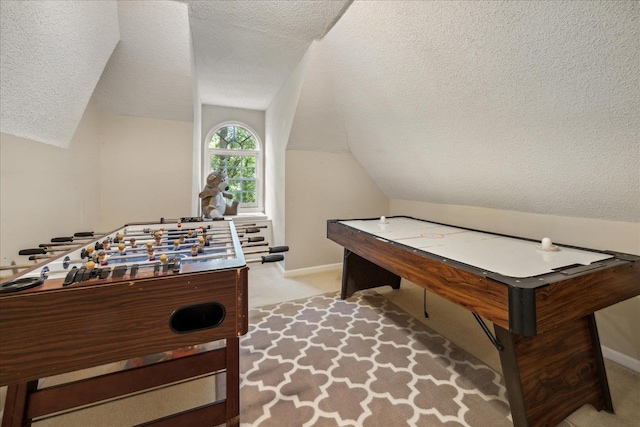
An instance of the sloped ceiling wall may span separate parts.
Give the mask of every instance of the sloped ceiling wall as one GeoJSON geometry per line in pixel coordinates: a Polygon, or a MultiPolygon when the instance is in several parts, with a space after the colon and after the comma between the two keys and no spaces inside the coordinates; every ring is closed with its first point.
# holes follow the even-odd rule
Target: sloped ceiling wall
{"type": "Polygon", "coordinates": [[[640,29],[638,2],[377,2],[355,1],[328,35],[314,45],[287,149],[350,151],[390,198],[568,216],[597,218],[620,221],[640,221],[640,83],[638,70],[640,29]]]}
{"type": "Polygon", "coordinates": [[[40,1],[2,1],[0,17],[0,101],[0,130],[5,133],[67,148],[73,136],[105,66],[119,39],[117,4],[113,2],[66,1],[62,2],[40,1]]]}
{"type": "Polygon", "coordinates": [[[199,91],[203,104],[249,109],[265,111],[314,40],[323,36],[350,5],[351,0],[295,1],[273,1],[188,1],[190,8],[190,18],[199,91]]]}
{"type": "Polygon", "coordinates": [[[118,1],[117,6],[120,29],[120,41],[112,55],[96,88],[96,99],[101,112],[105,113],[184,121],[193,121],[193,94],[191,70],[191,56],[188,8],[187,4],[170,1],[118,1]]]}

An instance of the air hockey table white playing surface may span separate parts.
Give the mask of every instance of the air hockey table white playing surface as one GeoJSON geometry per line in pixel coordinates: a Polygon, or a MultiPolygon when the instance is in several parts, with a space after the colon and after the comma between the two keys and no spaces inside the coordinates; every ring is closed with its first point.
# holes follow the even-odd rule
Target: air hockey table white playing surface
{"type": "Polygon", "coordinates": [[[342,224],[357,230],[368,233],[383,241],[392,242],[491,272],[514,278],[532,277],[554,272],[565,267],[578,264],[587,265],[614,257],[605,253],[593,252],[560,245],[553,245],[553,250],[542,250],[540,241],[533,241],[461,228],[404,217],[390,217],[387,218],[337,221],[342,224]]]}

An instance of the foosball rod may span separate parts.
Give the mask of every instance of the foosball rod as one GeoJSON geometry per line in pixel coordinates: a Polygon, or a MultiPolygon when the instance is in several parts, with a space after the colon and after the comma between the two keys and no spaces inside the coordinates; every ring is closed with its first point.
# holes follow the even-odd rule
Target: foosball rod
{"type": "MultiPolygon", "coordinates": [[[[196,228],[174,229],[168,229],[161,227],[156,229],[150,228],[145,228],[141,230],[133,230],[127,231],[126,228],[124,234],[128,236],[145,235],[153,235],[154,233],[162,230],[162,233],[171,234],[182,234],[190,232],[188,231],[197,232],[207,230],[207,235],[209,231],[213,232],[220,231],[224,228],[220,227],[214,227],[216,228],[209,227],[205,228],[201,227],[196,228]]],[[[261,228],[265,228],[268,226],[259,226],[255,224],[240,224],[234,227],[238,230],[261,228]]]]}
{"type": "MultiPolygon", "coordinates": [[[[77,240],[87,241],[92,240],[99,240],[102,236],[94,237],[61,236],[63,237],[55,237],[51,239],[51,243],[64,243],[73,242],[77,240]]],[[[154,229],[153,233],[135,232],[126,233],[122,234],[124,239],[129,239],[132,237],[145,237],[152,238],[154,232],[159,231],[154,229]]],[[[240,227],[235,230],[239,232],[248,234],[260,232],[260,228],[265,228],[268,226],[256,226],[254,227],[240,227]]],[[[202,232],[202,234],[210,235],[229,234],[229,231],[225,230],[220,230],[208,229],[206,233],[202,232]]],[[[188,230],[184,232],[172,233],[168,233],[167,236],[176,235],[179,237],[181,235],[188,234],[188,230]]],[[[105,238],[109,237],[104,236],[105,238]]]]}
{"type": "MultiPolygon", "coordinates": [[[[106,266],[100,266],[96,265],[93,269],[102,269],[107,268],[112,271],[116,269],[125,269],[129,267],[137,266],[137,268],[142,268],[152,266],[161,265],[161,261],[157,260],[152,261],[128,262],[113,264],[106,266]]],[[[177,259],[181,264],[185,261],[193,260],[197,261],[206,260],[211,260],[223,258],[227,258],[232,255],[235,256],[235,254],[225,254],[217,254],[199,255],[196,257],[183,259],[182,257],[177,259]]],[[[289,250],[288,246],[279,246],[277,247],[271,247],[267,250],[249,252],[244,254],[253,254],[268,253],[270,254],[286,252],[289,250]]],[[[47,275],[51,274],[68,273],[75,269],[80,270],[76,266],[70,269],[46,271],[47,275]]],[[[281,260],[264,255],[265,261],[262,262],[275,262],[281,260]]],[[[167,263],[173,258],[167,257],[167,263]]],[[[245,262],[256,262],[251,260],[247,261],[245,258],[245,262]]],[[[165,253],[166,256],[171,254],[165,253]]]]}
{"type": "MultiPolygon", "coordinates": [[[[143,247],[133,249],[129,248],[130,251],[138,251],[133,253],[118,255],[117,252],[110,251],[104,255],[107,255],[111,254],[108,259],[113,260],[120,260],[130,258],[136,258],[144,257],[147,253],[147,248],[143,246],[143,247]]],[[[167,254],[186,254],[191,253],[192,248],[175,250],[169,250],[174,247],[170,245],[169,246],[151,247],[154,251],[158,249],[170,249],[165,251],[161,251],[156,255],[167,254]]],[[[26,255],[28,251],[34,251],[34,255],[29,256],[29,260],[36,261],[34,260],[49,259],[54,255],[47,255],[40,252],[35,253],[39,249],[33,249],[31,250],[23,250],[21,255],[26,255]]],[[[232,242],[225,242],[221,243],[214,243],[221,245],[219,246],[204,246],[202,250],[217,251],[231,249],[233,249],[233,246],[222,246],[223,245],[228,245],[232,242]]],[[[263,246],[267,246],[269,242],[264,242],[260,243],[254,243],[241,245],[241,248],[247,248],[263,246]]],[[[66,261],[69,263],[85,262],[85,249],[83,249],[80,260],[76,259],[66,261]]]]}
{"type": "Polygon", "coordinates": [[[277,262],[284,260],[284,256],[279,254],[275,254],[277,255],[271,255],[261,256],[260,258],[250,259],[245,259],[246,263],[260,262],[260,260],[262,264],[266,263],[277,262]]]}
{"type": "MultiPolygon", "coordinates": [[[[86,244],[86,242],[78,242],[74,243],[74,237],[70,236],[65,237],[57,237],[52,239],[53,241],[55,238],[55,242],[42,243],[38,246],[42,247],[65,246],[71,245],[75,247],[81,245],[86,244]]],[[[215,236],[220,236],[221,237],[227,236],[231,237],[231,232],[227,232],[223,233],[216,233],[215,236]]],[[[147,236],[150,238],[143,240],[136,239],[137,242],[144,242],[148,240],[154,240],[151,236],[147,236]]],[[[115,243],[115,239],[107,237],[103,241],[108,239],[111,243],[115,243]]],[[[244,237],[244,233],[236,233],[239,238],[244,237]]],[[[126,242],[125,236],[123,236],[122,242],[126,242]]],[[[259,232],[257,231],[251,231],[247,234],[259,232]]],[[[208,236],[214,236],[213,234],[205,234],[208,236]]],[[[188,238],[196,238],[199,236],[196,236],[188,238]]],[[[99,242],[99,239],[94,239],[98,242],[99,242]]]]}
{"type": "MultiPolygon", "coordinates": [[[[97,240],[101,238],[106,236],[112,233],[101,233],[95,232],[89,231],[91,232],[76,232],[71,236],[55,237],[51,239],[51,243],[60,243],[71,242],[75,240],[97,240]]],[[[132,235],[142,235],[153,234],[153,232],[161,230],[159,229],[153,230],[149,229],[150,231],[146,233],[144,232],[132,232],[132,235]]],[[[201,227],[197,228],[193,228],[187,229],[183,232],[193,231],[197,234],[199,230],[204,234],[204,228],[201,227]]],[[[116,235],[122,234],[125,238],[128,234],[117,232],[116,235]]]]}
{"type": "MultiPolygon", "coordinates": [[[[275,262],[283,260],[285,258],[281,255],[270,255],[268,256],[262,256],[261,258],[251,259],[245,259],[246,262],[250,263],[260,261],[262,258],[262,263],[271,262],[275,262]]],[[[248,255],[263,253],[271,253],[284,252],[288,251],[288,247],[287,246],[283,247],[275,247],[271,248],[267,251],[257,251],[247,252],[243,254],[248,255]],[[278,248],[285,248],[287,250],[277,251],[278,248]]],[[[36,263],[33,264],[19,265],[16,264],[7,266],[0,266],[0,271],[9,270],[13,269],[17,270],[30,268],[39,265],[36,263]]],[[[109,267],[113,268],[119,265],[128,265],[124,263],[122,264],[113,264],[109,267]]],[[[57,272],[67,272],[70,270],[60,270],[57,272]]],[[[202,256],[198,259],[203,259],[207,256],[202,256]]],[[[224,256],[219,253],[220,257],[224,256]]],[[[49,258],[48,256],[43,258],[49,258]]],[[[48,273],[54,273],[53,271],[48,273]]]]}
{"type": "MultiPolygon", "coordinates": [[[[57,244],[50,248],[48,243],[41,243],[38,248],[24,249],[19,252],[19,255],[42,255],[49,252],[61,252],[73,249],[79,249],[78,245],[72,245],[60,246],[57,244]]],[[[264,236],[257,236],[253,237],[249,237],[246,239],[239,239],[239,243],[252,243],[264,241],[264,236]]],[[[210,239],[208,241],[215,244],[233,243],[233,240],[229,239],[224,240],[210,239]]],[[[195,243],[188,240],[195,240],[198,238],[187,238],[183,244],[195,243]]],[[[126,242],[121,242],[125,244],[125,249],[132,250],[130,243],[126,242]]],[[[160,247],[156,246],[153,248],[169,248],[173,245],[164,245],[160,247]]],[[[107,252],[115,252],[117,249],[114,244],[114,249],[108,249],[107,252]]],[[[140,246],[142,247],[132,249],[142,249],[146,246],[140,246]]],[[[144,240],[139,243],[146,243],[144,240]]],[[[151,242],[153,240],[147,240],[151,242]]]]}
{"type": "MultiPolygon", "coordinates": [[[[108,259],[113,261],[117,260],[126,260],[132,258],[139,258],[145,254],[143,253],[139,254],[135,254],[120,256],[113,256],[108,259]]],[[[159,253],[154,256],[159,257],[163,254],[169,256],[179,254],[187,254],[191,253],[191,249],[185,249],[187,250],[170,251],[159,253]]],[[[286,246],[277,246],[275,247],[269,247],[268,253],[275,253],[286,252],[289,248],[286,246]]],[[[67,264],[78,264],[87,262],[87,260],[81,259],[71,259],[63,261],[67,264]]],[[[207,255],[205,251],[204,255],[199,254],[193,257],[201,259],[209,257],[211,253],[207,255]]],[[[268,251],[255,251],[251,252],[243,252],[246,254],[259,253],[263,253],[268,251]]],[[[231,254],[235,254],[234,252],[230,253],[228,252],[224,254],[214,254],[212,255],[227,256],[231,254]]],[[[210,253],[216,248],[210,248],[210,253]]],[[[125,264],[128,262],[126,261],[120,264],[125,264]]]]}
{"type": "Polygon", "coordinates": [[[6,266],[0,266],[0,271],[11,270],[17,270],[29,268],[30,268],[39,264],[37,263],[33,263],[35,264],[26,264],[22,265],[14,264],[6,266]]]}
{"type": "MultiPolygon", "coordinates": [[[[232,237],[231,233],[227,232],[228,233],[218,233],[214,234],[198,235],[189,237],[181,236],[160,236],[160,240],[170,241],[168,240],[173,239],[172,241],[179,240],[180,237],[185,237],[185,241],[191,241],[196,240],[202,237],[208,241],[213,242],[227,241],[232,242],[232,237]]],[[[148,242],[154,242],[157,240],[151,236],[143,236],[146,238],[135,239],[137,244],[145,244],[148,242]]],[[[128,244],[131,239],[126,239],[126,235],[121,241],[115,242],[115,241],[110,243],[116,245],[122,243],[128,244]]],[[[240,241],[244,240],[244,234],[238,236],[240,241]]],[[[254,239],[258,237],[247,237],[247,239],[254,239]]]]}
{"type": "MultiPolygon", "coordinates": [[[[143,248],[133,249],[139,251],[138,253],[126,253],[122,255],[117,255],[117,253],[106,254],[110,260],[140,257],[144,257],[147,253],[146,249],[143,248]]],[[[53,258],[53,255],[32,255],[27,258],[31,261],[45,260],[53,258]]],[[[158,255],[166,254],[185,253],[190,253],[192,249],[181,249],[177,250],[160,251],[158,255]]],[[[250,248],[263,246],[267,246],[269,242],[265,242],[261,243],[251,244],[240,246],[243,248],[250,248]]],[[[232,247],[223,247],[209,247],[212,249],[216,249],[220,250],[227,249],[232,249],[232,247]]],[[[86,261],[90,260],[90,258],[81,256],[81,259],[86,261]]],[[[153,248],[158,250],[158,247],[153,248]]],[[[164,249],[170,248],[169,246],[164,249]]]]}

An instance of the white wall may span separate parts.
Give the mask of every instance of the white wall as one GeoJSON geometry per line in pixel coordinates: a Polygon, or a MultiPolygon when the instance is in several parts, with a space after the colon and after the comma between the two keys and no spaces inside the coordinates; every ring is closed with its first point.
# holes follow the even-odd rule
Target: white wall
{"type": "Polygon", "coordinates": [[[285,151],[289,140],[289,136],[309,57],[308,51],[298,65],[291,74],[267,109],[265,115],[265,181],[270,184],[265,190],[265,212],[272,219],[274,244],[279,245],[285,244],[285,169],[286,158],[285,151]]]}
{"type": "Polygon", "coordinates": [[[0,257],[2,265],[7,265],[14,261],[18,264],[24,263],[27,257],[17,256],[20,249],[36,247],[41,243],[48,242],[52,237],[67,236],[79,231],[95,231],[100,223],[101,217],[100,203],[101,183],[100,165],[101,153],[100,117],[93,98],[89,103],[68,148],[62,148],[2,133],[0,137],[0,257]]]}
{"type": "Polygon", "coordinates": [[[102,156],[92,159],[91,164],[102,178],[100,231],[109,231],[130,222],[141,221],[156,221],[162,218],[175,218],[191,215],[192,173],[193,124],[189,122],[176,121],[117,115],[101,115],[103,141],[102,156]]]}
{"type": "Polygon", "coordinates": [[[286,150],[286,189],[285,193],[286,221],[286,244],[291,247],[286,256],[286,271],[342,262],[342,248],[326,238],[327,219],[338,219],[372,217],[388,215],[389,207],[388,199],[350,153],[342,152],[334,153],[286,150]]]}
{"type": "MultiPolygon", "coordinates": [[[[390,215],[406,215],[428,220],[477,229],[535,239],[549,237],[555,242],[595,249],[617,251],[640,255],[640,223],[619,222],[591,219],[555,216],[466,206],[444,205],[392,199],[390,203],[390,215]]],[[[640,297],[636,297],[599,311],[596,315],[600,336],[601,344],[633,359],[640,364],[640,334],[637,329],[640,324],[640,297]]]]}

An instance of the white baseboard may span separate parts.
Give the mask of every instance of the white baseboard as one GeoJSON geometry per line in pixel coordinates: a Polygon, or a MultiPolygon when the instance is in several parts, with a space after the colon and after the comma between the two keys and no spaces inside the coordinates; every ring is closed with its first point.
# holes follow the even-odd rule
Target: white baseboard
{"type": "Polygon", "coordinates": [[[602,351],[603,357],[618,364],[634,371],[640,373],[640,361],[617,351],[604,346],[602,346],[602,351]]]}
{"type": "MultiPolygon", "coordinates": [[[[294,277],[304,275],[333,271],[342,270],[342,263],[337,263],[335,264],[331,264],[312,267],[299,269],[282,271],[285,278],[294,277]]],[[[281,269],[283,268],[278,263],[281,269]]]]}

